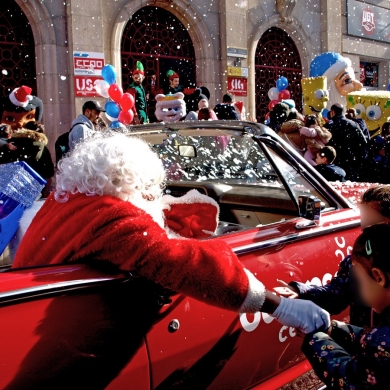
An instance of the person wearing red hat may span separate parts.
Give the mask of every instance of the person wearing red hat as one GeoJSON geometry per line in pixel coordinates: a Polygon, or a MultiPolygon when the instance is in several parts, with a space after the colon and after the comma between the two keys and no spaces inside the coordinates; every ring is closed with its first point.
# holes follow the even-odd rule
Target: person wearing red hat
{"type": "Polygon", "coordinates": [[[1,123],[7,124],[11,126],[13,130],[24,128],[28,122],[39,122],[42,120],[43,108],[43,103],[41,99],[36,96],[31,95],[32,89],[27,86],[22,86],[13,90],[8,97],[2,98],[0,102],[0,109],[1,123]]]}
{"type": "Polygon", "coordinates": [[[0,164],[5,164],[17,161],[24,161],[48,182],[42,192],[43,197],[49,196],[51,184],[51,179],[54,175],[54,166],[49,149],[47,148],[48,140],[46,136],[43,132],[43,126],[40,122],[43,114],[43,103],[41,99],[31,94],[33,90],[27,86],[21,86],[13,90],[8,97],[3,97],[0,101],[0,115],[2,124],[6,124],[10,126],[12,130],[6,144],[1,147],[0,160],[0,164]]]}
{"type": "Polygon", "coordinates": [[[176,94],[174,93],[180,92],[184,93],[184,87],[181,85],[179,85],[180,81],[180,77],[178,73],[172,70],[168,70],[166,74],[169,84],[163,89],[163,93],[166,95],[171,94],[176,94]]]}
{"type": "Polygon", "coordinates": [[[137,60],[136,66],[132,73],[132,78],[133,80],[128,89],[127,92],[132,94],[134,98],[135,103],[133,107],[134,117],[134,124],[138,124],[149,123],[149,118],[147,114],[147,104],[146,93],[142,83],[145,77],[144,68],[141,62],[137,60]]]}

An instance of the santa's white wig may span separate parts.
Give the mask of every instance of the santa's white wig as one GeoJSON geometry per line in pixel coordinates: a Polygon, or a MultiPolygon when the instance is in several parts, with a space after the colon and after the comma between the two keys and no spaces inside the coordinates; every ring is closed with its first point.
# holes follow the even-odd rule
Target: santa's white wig
{"type": "Polygon", "coordinates": [[[161,200],[165,179],[165,173],[163,165],[157,154],[153,152],[146,142],[134,136],[126,135],[108,130],[104,130],[76,145],[69,155],[60,160],[56,177],[56,186],[55,199],[60,202],[66,201],[70,193],[82,193],[90,196],[97,195],[111,195],[132,203],[136,206],[145,210],[161,225],[162,221],[161,212],[161,200]]]}

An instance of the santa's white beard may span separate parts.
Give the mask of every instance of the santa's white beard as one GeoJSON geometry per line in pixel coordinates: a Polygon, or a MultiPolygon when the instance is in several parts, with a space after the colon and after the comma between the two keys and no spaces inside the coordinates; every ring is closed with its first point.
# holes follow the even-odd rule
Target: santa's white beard
{"type": "Polygon", "coordinates": [[[332,105],[338,103],[342,104],[345,108],[346,106],[346,97],[341,95],[337,89],[334,81],[332,81],[329,86],[328,89],[329,95],[329,99],[327,103],[327,107],[326,108],[330,111],[332,105]]]}

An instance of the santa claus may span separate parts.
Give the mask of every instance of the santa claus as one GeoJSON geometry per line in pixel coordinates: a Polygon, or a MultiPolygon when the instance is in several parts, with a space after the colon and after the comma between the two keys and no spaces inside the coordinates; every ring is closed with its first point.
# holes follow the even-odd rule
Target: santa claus
{"type": "Polygon", "coordinates": [[[285,325],[297,327],[307,332],[330,324],[328,313],[309,301],[295,300],[279,297],[266,290],[263,284],[248,270],[244,268],[235,254],[226,243],[217,238],[210,240],[195,239],[210,234],[217,228],[218,205],[207,197],[193,191],[183,198],[164,197],[162,190],[165,180],[165,172],[161,161],[145,142],[137,138],[103,131],[76,145],[71,154],[60,161],[56,181],[56,191],[49,196],[32,221],[21,242],[12,268],[68,262],[111,263],[120,270],[129,271],[178,292],[219,307],[239,312],[265,311],[272,314],[285,325]]]}

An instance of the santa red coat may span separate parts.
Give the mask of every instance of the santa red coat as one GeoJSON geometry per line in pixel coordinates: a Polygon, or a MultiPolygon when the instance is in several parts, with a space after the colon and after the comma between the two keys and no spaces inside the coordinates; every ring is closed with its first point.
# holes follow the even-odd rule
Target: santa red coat
{"type": "Polygon", "coordinates": [[[149,214],[129,203],[112,196],[87,196],[83,194],[70,195],[68,201],[59,204],[51,193],[33,220],[19,247],[12,268],[50,264],[58,264],[70,262],[110,262],[122,270],[134,272],[138,275],[158,283],[173,290],[207,303],[231,310],[253,312],[258,311],[265,299],[264,286],[248,271],[243,269],[242,265],[227,244],[217,238],[206,241],[192,239],[168,238],[166,231],[156,223],[149,214]]]}

